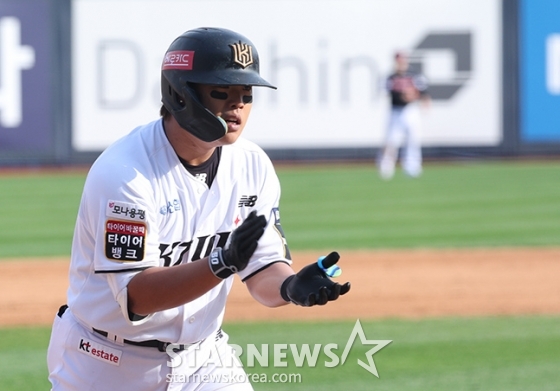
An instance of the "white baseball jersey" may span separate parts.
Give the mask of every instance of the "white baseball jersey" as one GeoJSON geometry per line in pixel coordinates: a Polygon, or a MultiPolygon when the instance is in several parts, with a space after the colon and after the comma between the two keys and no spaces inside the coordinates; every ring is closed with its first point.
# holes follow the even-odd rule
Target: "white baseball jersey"
{"type": "Polygon", "coordinates": [[[232,231],[254,210],[266,217],[268,224],[246,269],[238,274],[243,280],[274,262],[291,263],[279,218],[280,185],[271,161],[261,148],[242,138],[232,145],[224,146],[216,176],[210,188],[185,169],[167,139],[160,119],[139,127],[104,151],[91,168],[86,181],[77,219],[72,250],[68,304],[76,318],[86,325],[112,333],[126,339],[138,341],[156,339],[167,342],[185,344],[202,340],[215,333],[221,325],[227,296],[231,288],[234,276],[230,277],[199,298],[182,306],[154,313],[142,319],[130,319],[127,307],[127,285],[134,275],[147,268],[157,266],[172,266],[205,258],[215,247],[224,247],[232,231]]]}

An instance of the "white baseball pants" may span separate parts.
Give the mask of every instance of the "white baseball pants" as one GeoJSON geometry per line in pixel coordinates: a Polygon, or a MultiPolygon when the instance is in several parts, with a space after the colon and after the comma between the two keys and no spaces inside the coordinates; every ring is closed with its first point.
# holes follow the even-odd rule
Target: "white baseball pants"
{"type": "Polygon", "coordinates": [[[422,158],[420,138],[421,128],[421,117],[419,108],[417,104],[409,104],[402,108],[393,108],[391,111],[384,145],[378,162],[378,166],[381,177],[385,179],[390,179],[394,174],[397,161],[399,157],[399,149],[403,147],[401,161],[401,165],[405,173],[412,177],[418,177],[422,171],[422,158]]]}
{"type": "Polygon", "coordinates": [[[61,317],[55,316],[47,357],[49,376],[53,391],[105,391],[109,390],[130,391],[148,390],[153,391],[253,391],[241,365],[225,365],[235,361],[233,349],[227,344],[228,336],[223,331],[223,337],[217,340],[212,336],[198,344],[176,353],[172,356],[155,348],[134,346],[110,340],[77,321],[69,308],[61,317]],[[216,353],[221,357],[209,359],[208,354],[216,353]]]}

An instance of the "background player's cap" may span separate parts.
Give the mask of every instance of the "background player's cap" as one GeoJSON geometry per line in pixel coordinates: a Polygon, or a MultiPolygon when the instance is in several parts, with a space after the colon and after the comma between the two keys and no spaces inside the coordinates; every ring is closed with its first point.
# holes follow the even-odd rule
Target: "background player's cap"
{"type": "Polygon", "coordinates": [[[227,126],[221,118],[217,117],[202,105],[192,84],[204,84],[220,86],[240,85],[245,86],[260,86],[272,88],[276,88],[259,75],[259,60],[258,53],[253,43],[242,35],[227,29],[215,28],[198,28],[186,32],[174,40],[166,52],[162,65],[161,87],[162,91],[162,103],[182,127],[204,141],[211,142],[223,137],[227,131],[227,126]]]}

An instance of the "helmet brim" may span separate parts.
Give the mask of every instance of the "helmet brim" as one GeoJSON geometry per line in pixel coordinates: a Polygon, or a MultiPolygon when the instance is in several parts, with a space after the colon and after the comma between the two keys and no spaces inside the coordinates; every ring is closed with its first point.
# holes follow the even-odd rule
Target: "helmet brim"
{"type": "Polygon", "coordinates": [[[218,73],[212,71],[202,72],[198,71],[196,72],[172,71],[163,71],[164,73],[171,72],[180,72],[177,76],[190,83],[221,86],[233,86],[237,85],[244,86],[252,86],[267,87],[273,89],[277,89],[277,87],[268,82],[257,73],[252,71],[245,72],[241,72],[238,70],[232,70],[230,71],[222,71],[218,73]]]}

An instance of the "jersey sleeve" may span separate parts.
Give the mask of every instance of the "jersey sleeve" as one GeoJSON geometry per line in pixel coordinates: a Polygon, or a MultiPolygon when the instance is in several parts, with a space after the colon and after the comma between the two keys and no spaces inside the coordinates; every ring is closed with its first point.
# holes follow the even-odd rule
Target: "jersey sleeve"
{"type": "Polygon", "coordinates": [[[128,167],[114,168],[113,172],[107,170],[102,166],[94,166],[91,171],[86,182],[78,219],[79,228],[84,237],[79,242],[83,247],[87,242],[86,238],[91,236],[91,241],[93,264],[95,273],[127,272],[135,270],[139,271],[159,264],[158,235],[155,219],[153,194],[149,186],[149,181],[141,176],[138,171],[128,167]]]}
{"type": "Polygon", "coordinates": [[[87,177],[78,214],[73,243],[72,254],[73,262],[93,270],[96,277],[92,280],[103,290],[108,285],[114,300],[118,303],[123,316],[129,324],[141,324],[150,318],[136,319],[128,313],[127,292],[128,283],[138,273],[150,267],[159,265],[158,227],[155,221],[153,192],[147,179],[131,166],[118,165],[111,159],[105,159],[94,163],[87,177]]]}
{"type": "Polygon", "coordinates": [[[274,263],[279,262],[284,262],[291,265],[291,257],[285,236],[280,223],[280,210],[279,205],[281,193],[280,183],[271,161],[265,155],[263,164],[265,168],[260,194],[256,205],[257,213],[266,217],[268,222],[263,235],[259,240],[258,245],[247,267],[238,274],[243,281],[274,263]]]}

